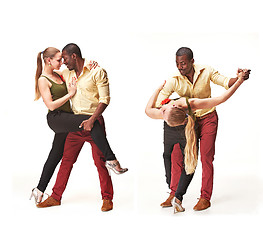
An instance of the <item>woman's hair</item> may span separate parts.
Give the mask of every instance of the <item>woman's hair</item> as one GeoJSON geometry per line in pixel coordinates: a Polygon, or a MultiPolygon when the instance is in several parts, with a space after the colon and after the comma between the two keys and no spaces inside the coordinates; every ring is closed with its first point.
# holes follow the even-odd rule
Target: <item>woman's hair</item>
{"type": "Polygon", "coordinates": [[[184,122],[186,118],[186,114],[184,110],[176,107],[172,107],[167,118],[167,123],[170,127],[174,127],[179,125],[183,123],[184,122]]]}
{"type": "MultiPolygon", "coordinates": [[[[197,140],[195,130],[195,123],[193,118],[189,115],[188,118],[187,124],[185,128],[186,145],[184,151],[184,155],[185,170],[187,174],[193,174],[197,165],[197,140]]],[[[176,108],[172,108],[168,116],[167,123],[170,127],[174,127],[179,125],[183,123],[185,120],[187,116],[184,110],[179,108],[174,107],[176,108]]]]}
{"type": "Polygon", "coordinates": [[[43,52],[39,52],[37,56],[37,67],[35,77],[35,101],[39,99],[41,96],[38,85],[38,80],[42,73],[43,68],[42,65],[42,60],[41,55],[43,55],[43,59],[45,63],[47,58],[51,58],[51,59],[59,52],[60,52],[59,50],[53,47],[47,47],[43,52]]]}

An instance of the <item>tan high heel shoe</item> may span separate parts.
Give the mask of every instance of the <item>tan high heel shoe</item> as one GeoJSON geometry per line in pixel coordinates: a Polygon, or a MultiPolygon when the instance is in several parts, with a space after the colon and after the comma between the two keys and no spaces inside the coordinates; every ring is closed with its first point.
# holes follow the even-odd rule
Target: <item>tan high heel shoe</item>
{"type": "Polygon", "coordinates": [[[33,199],[31,198],[34,197],[35,203],[36,205],[40,203],[42,200],[44,195],[41,191],[36,188],[33,188],[32,191],[31,195],[29,199],[29,200],[33,199]]]}
{"type": "Polygon", "coordinates": [[[114,160],[112,161],[106,161],[105,166],[106,166],[108,170],[112,170],[115,174],[120,175],[118,174],[122,174],[128,171],[128,168],[121,168],[120,164],[118,160],[114,160]]]}
{"type": "Polygon", "coordinates": [[[182,202],[175,197],[174,200],[174,204],[173,202],[174,206],[174,214],[180,212],[184,212],[185,210],[185,208],[183,208],[182,203],[182,202]]]}

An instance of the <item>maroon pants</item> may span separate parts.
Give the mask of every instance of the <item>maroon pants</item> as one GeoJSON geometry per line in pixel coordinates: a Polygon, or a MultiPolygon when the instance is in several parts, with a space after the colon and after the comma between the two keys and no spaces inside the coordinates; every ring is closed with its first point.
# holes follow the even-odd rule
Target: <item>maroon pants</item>
{"type": "MultiPolygon", "coordinates": [[[[105,159],[102,153],[93,141],[89,132],[85,131],[80,131],[78,132],[72,132],[68,134],[65,144],[63,156],[59,171],[57,177],[56,182],[53,188],[53,192],[51,196],[57,200],[61,200],[62,196],[67,184],[73,165],[76,161],[80,151],[82,147],[85,142],[90,142],[92,150],[92,154],[94,161],[96,167],[97,167],[100,183],[102,199],[106,199],[113,200],[113,188],[111,178],[105,165],[105,159]]],[[[97,120],[99,120],[101,126],[105,129],[104,121],[102,117],[97,120]]]]}
{"type": "MultiPolygon", "coordinates": [[[[197,119],[198,125],[199,125],[198,130],[199,137],[200,143],[200,149],[202,168],[202,177],[201,198],[209,200],[211,199],[213,187],[213,176],[214,172],[213,165],[215,150],[215,143],[217,131],[218,123],[218,117],[216,111],[215,111],[202,118],[197,119]]],[[[181,173],[182,169],[182,165],[183,159],[181,151],[177,143],[174,148],[171,158],[171,183],[170,185],[171,193],[175,193],[177,188],[181,173]]]]}

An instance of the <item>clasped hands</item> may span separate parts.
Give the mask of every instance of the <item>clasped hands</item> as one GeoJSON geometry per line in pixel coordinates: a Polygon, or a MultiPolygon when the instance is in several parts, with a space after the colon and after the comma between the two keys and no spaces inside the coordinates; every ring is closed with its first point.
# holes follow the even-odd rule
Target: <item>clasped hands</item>
{"type": "Polygon", "coordinates": [[[241,72],[242,74],[242,81],[244,81],[248,79],[249,77],[250,71],[252,70],[248,69],[242,69],[238,68],[237,73],[238,76],[241,72]]]}

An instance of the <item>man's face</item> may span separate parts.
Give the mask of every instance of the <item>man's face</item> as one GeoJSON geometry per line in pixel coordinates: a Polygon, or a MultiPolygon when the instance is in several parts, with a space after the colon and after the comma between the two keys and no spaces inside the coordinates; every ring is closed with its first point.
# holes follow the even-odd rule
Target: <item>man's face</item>
{"type": "Polygon", "coordinates": [[[63,51],[62,54],[63,60],[64,58],[64,63],[70,71],[75,69],[76,65],[76,58],[74,58],[74,54],[71,55],[71,56],[65,51],[63,51]]]}
{"type": "Polygon", "coordinates": [[[176,56],[176,63],[177,67],[181,74],[181,75],[186,76],[190,73],[193,67],[194,59],[189,60],[187,56],[188,55],[183,55],[181,56],[176,56]]]}

